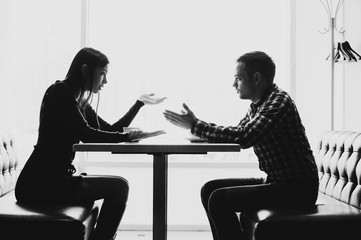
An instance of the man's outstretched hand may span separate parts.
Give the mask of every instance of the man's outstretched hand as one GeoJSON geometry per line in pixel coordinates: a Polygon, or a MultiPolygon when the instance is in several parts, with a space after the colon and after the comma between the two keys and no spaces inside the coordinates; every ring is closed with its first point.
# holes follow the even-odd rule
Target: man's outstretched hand
{"type": "Polygon", "coordinates": [[[166,120],[177,126],[187,129],[192,129],[192,128],[196,123],[198,119],[196,118],[194,114],[184,102],[183,105],[184,110],[181,110],[181,114],[179,114],[169,110],[165,110],[165,112],[163,113],[166,120]]]}

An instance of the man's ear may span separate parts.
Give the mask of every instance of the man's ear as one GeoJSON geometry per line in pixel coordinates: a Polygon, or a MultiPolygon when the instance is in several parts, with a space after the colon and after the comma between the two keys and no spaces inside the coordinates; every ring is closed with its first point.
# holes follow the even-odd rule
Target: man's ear
{"type": "Polygon", "coordinates": [[[256,85],[259,85],[261,83],[262,79],[262,74],[259,72],[255,72],[253,75],[253,80],[254,80],[256,85]]]}

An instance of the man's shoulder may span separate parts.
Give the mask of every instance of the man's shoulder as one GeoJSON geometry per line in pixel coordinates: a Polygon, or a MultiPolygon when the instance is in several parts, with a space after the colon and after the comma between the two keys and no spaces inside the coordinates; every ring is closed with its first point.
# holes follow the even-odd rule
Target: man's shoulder
{"type": "Polygon", "coordinates": [[[274,84],[273,90],[272,93],[279,94],[287,96],[289,96],[288,92],[278,86],[279,85],[274,84]]]}
{"type": "Polygon", "coordinates": [[[269,100],[280,99],[278,100],[283,99],[285,101],[293,101],[291,97],[288,92],[280,88],[276,85],[275,86],[273,89],[273,90],[269,96],[269,100]]]}
{"type": "Polygon", "coordinates": [[[271,92],[265,100],[261,105],[260,109],[267,111],[270,109],[278,109],[279,111],[282,109],[287,109],[290,107],[294,106],[295,104],[293,100],[289,94],[287,92],[276,86],[271,92]]]}

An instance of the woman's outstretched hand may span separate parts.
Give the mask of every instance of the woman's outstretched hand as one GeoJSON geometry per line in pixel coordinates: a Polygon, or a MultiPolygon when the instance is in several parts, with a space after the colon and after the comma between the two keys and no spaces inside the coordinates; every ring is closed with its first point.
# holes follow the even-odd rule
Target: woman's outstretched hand
{"type": "Polygon", "coordinates": [[[166,97],[158,98],[154,97],[155,94],[153,93],[149,94],[144,94],[140,96],[138,100],[144,103],[145,104],[151,105],[158,104],[162,102],[166,99],[166,97]]]}
{"type": "Polygon", "coordinates": [[[159,135],[167,133],[165,131],[161,130],[150,132],[145,132],[141,130],[133,130],[133,129],[128,132],[129,136],[129,138],[131,141],[135,141],[151,137],[154,137],[159,135]]]}
{"type": "Polygon", "coordinates": [[[184,102],[183,104],[184,110],[181,110],[181,114],[179,114],[169,110],[165,110],[164,114],[163,112],[165,118],[170,122],[175,125],[186,129],[192,129],[192,127],[196,124],[197,120],[197,119],[194,114],[184,102]]]}

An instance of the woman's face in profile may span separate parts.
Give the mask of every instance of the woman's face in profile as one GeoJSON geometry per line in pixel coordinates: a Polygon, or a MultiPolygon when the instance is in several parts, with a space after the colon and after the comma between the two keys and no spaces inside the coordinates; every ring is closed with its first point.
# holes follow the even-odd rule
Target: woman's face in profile
{"type": "Polygon", "coordinates": [[[101,89],[107,82],[107,79],[108,65],[107,65],[103,67],[99,67],[94,70],[92,81],[93,83],[93,87],[92,92],[94,93],[98,93],[101,89]]]}

